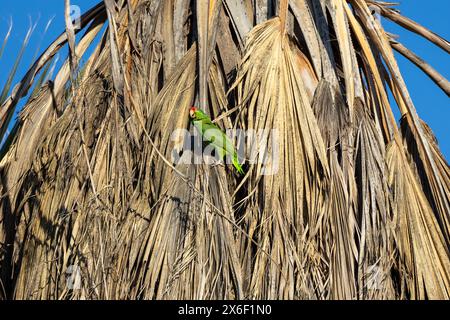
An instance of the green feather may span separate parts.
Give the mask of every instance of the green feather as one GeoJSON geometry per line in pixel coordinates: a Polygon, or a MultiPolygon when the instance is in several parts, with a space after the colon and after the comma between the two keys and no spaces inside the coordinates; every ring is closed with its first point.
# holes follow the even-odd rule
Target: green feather
{"type": "Polygon", "coordinates": [[[243,175],[244,173],[244,172],[240,164],[238,159],[237,154],[235,154],[232,159],[233,166],[235,167],[238,172],[238,173],[243,175]]]}

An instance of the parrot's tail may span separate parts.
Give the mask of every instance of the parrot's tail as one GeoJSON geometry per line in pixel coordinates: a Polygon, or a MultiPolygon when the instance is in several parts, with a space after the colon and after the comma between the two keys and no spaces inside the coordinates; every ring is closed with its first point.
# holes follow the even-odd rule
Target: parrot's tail
{"type": "Polygon", "coordinates": [[[244,171],[241,166],[239,162],[237,154],[236,153],[233,157],[232,162],[234,167],[235,167],[239,174],[244,174],[244,171]]]}

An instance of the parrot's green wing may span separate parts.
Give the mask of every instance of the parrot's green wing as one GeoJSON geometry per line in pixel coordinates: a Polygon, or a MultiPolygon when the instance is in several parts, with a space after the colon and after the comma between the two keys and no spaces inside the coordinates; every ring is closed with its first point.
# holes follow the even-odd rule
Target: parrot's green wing
{"type": "Polygon", "coordinates": [[[233,144],[229,137],[221,130],[216,126],[211,126],[213,127],[209,127],[204,131],[203,136],[204,140],[215,146],[213,147],[224,149],[227,155],[231,155],[236,152],[233,144]]]}

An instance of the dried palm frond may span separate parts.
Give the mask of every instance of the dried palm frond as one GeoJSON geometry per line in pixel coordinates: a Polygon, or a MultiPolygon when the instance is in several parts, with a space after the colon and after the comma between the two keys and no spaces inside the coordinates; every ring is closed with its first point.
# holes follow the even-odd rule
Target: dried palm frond
{"type": "Polygon", "coordinates": [[[357,251],[355,241],[355,219],[352,200],[349,193],[351,189],[349,184],[354,182],[347,180],[339,160],[340,155],[348,155],[346,138],[351,131],[349,111],[338,92],[333,93],[332,85],[323,79],[317,88],[312,106],[318,121],[328,151],[327,155],[331,173],[330,192],[330,199],[323,220],[323,229],[324,246],[330,270],[330,289],[329,296],[333,299],[356,299],[356,278],[354,274],[357,251]]]}
{"type": "Polygon", "coordinates": [[[388,148],[386,157],[389,173],[389,186],[392,193],[392,204],[393,215],[397,225],[396,239],[402,265],[402,297],[416,299],[449,299],[450,264],[449,255],[449,248],[439,228],[438,222],[413,173],[409,164],[402,155],[402,151],[394,141],[388,148]]]}
{"type": "Polygon", "coordinates": [[[306,257],[318,249],[315,242],[319,222],[324,211],[328,170],[325,147],[301,77],[301,71],[295,52],[291,48],[292,43],[284,32],[280,18],[274,18],[256,27],[248,36],[243,60],[238,69],[236,84],[238,93],[238,103],[247,105],[242,117],[247,129],[262,130],[269,131],[260,145],[268,146],[267,153],[257,154],[273,168],[264,168],[261,161],[249,169],[250,177],[246,187],[249,193],[244,221],[249,231],[271,256],[250,247],[246,251],[245,263],[251,275],[247,288],[248,296],[254,298],[280,298],[311,297],[312,290],[317,284],[308,278],[304,270],[308,259],[320,259],[320,257],[306,257]],[[274,174],[265,174],[268,170],[272,169],[274,174]]]}
{"type": "MultiPolygon", "coordinates": [[[[449,299],[450,290],[450,169],[430,128],[420,119],[403,80],[393,52],[397,50],[424,71],[448,94],[448,80],[395,39],[371,14],[371,9],[450,52],[448,41],[399,13],[391,3],[372,0],[243,0],[184,1],[180,0],[104,0],[82,16],[79,31],[65,15],[66,29],[35,62],[11,93],[12,76],[2,92],[0,115],[2,146],[0,165],[0,298],[32,299],[449,299]],[[238,177],[226,164],[208,165],[209,157],[197,154],[194,146],[202,148],[189,121],[189,107],[195,104],[205,110],[220,128],[246,130],[246,135],[237,135],[236,146],[245,146],[245,154],[240,154],[246,174],[238,177]],[[43,84],[55,56],[67,43],[70,54],[53,81],[43,84]],[[7,132],[18,102],[32,92],[11,132],[7,132]],[[397,105],[402,117],[399,127],[392,108],[397,105]],[[83,64],[81,59],[92,45],[96,47],[83,64]],[[83,30],[82,36],[75,42],[75,34],[83,30]],[[394,96],[395,104],[391,104],[389,92],[394,96]]],[[[0,48],[0,58],[10,32],[0,48]]]]}
{"type": "Polygon", "coordinates": [[[357,111],[358,125],[355,157],[356,173],[356,182],[359,187],[358,198],[358,216],[360,228],[360,238],[358,260],[358,285],[360,292],[360,298],[379,299],[395,299],[394,281],[391,277],[396,252],[393,241],[395,226],[389,205],[389,191],[388,182],[386,177],[387,169],[385,162],[385,146],[380,128],[376,126],[373,118],[361,104],[357,111]]]}

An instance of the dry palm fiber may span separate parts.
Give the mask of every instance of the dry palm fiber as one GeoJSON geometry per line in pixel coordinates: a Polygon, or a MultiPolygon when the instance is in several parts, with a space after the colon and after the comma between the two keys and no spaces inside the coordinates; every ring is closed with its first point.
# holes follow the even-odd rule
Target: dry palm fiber
{"type": "MultiPolygon", "coordinates": [[[[2,105],[2,129],[7,128],[17,102],[29,89],[34,91],[2,150],[1,168],[0,241],[0,298],[63,299],[225,299],[248,298],[277,299],[408,299],[449,298],[449,168],[430,129],[418,117],[391,50],[398,48],[389,33],[370,15],[370,7],[448,51],[449,42],[395,11],[389,3],[362,0],[216,1],[107,0],[82,16],[83,35],[78,43],[64,32],[40,57],[2,105]],[[174,130],[189,129],[188,108],[195,103],[201,106],[222,129],[266,130],[259,144],[267,148],[256,155],[245,138],[236,140],[246,146],[245,176],[239,177],[226,167],[173,162],[173,155],[187,154],[186,138],[174,130]],[[34,80],[68,40],[72,52],[53,82],[42,87],[34,80]],[[404,118],[399,129],[388,97],[390,89],[404,118]],[[83,53],[98,38],[94,52],[82,63],[83,53]],[[68,281],[80,274],[81,283],[68,285],[68,281]],[[273,174],[264,170],[275,164],[279,165],[273,174]],[[106,20],[109,28],[100,33],[106,20]]],[[[446,82],[432,73],[439,83],[444,90],[446,82]]]]}
{"type": "MultiPolygon", "coordinates": [[[[247,129],[260,129],[271,130],[261,145],[268,146],[268,154],[273,156],[271,163],[276,170],[273,175],[264,175],[261,161],[249,169],[250,178],[246,188],[251,192],[245,201],[246,211],[244,219],[250,234],[270,253],[272,259],[258,250],[253,249],[247,239],[243,239],[245,248],[244,268],[251,274],[247,286],[250,298],[283,298],[314,297],[313,288],[322,285],[320,276],[307,277],[305,268],[311,268],[311,273],[320,273],[321,258],[316,245],[315,238],[318,233],[320,217],[324,214],[328,168],[324,144],[300,76],[300,69],[289,39],[282,31],[280,19],[274,18],[256,27],[248,36],[243,60],[238,69],[236,84],[238,93],[238,103],[247,105],[242,117],[245,121],[247,129]],[[273,139],[278,139],[275,145],[278,150],[271,149],[273,139]],[[314,262],[308,263],[309,258],[314,262]]],[[[268,156],[263,154],[262,158],[269,160],[268,156]]]]}
{"type": "Polygon", "coordinates": [[[389,171],[389,186],[392,193],[392,204],[393,216],[397,226],[396,240],[401,259],[405,270],[402,270],[402,285],[406,286],[404,294],[414,299],[449,299],[449,293],[448,289],[450,260],[449,259],[449,249],[442,234],[439,230],[439,225],[424,194],[417,180],[414,175],[410,165],[401,154],[402,151],[394,141],[387,149],[386,159],[389,171]]]}

